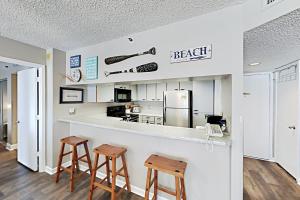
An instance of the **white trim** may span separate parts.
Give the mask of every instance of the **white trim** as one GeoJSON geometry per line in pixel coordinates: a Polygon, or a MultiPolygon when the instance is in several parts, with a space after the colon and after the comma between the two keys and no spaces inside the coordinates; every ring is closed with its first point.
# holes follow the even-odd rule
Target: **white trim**
{"type": "Polygon", "coordinates": [[[6,145],[6,149],[10,151],[16,150],[17,148],[17,144],[11,144],[7,143],[6,145]]]}
{"type": "Polygon", "coordinates": [[[42,124],[39,137],[39,172],[43,172],[47,169],[45,169],[46,157],[46,128],[45,130],[46,124],[46,119],[45,115],[46,111],[46,75],[45,77],[46,66],[41,64],[33,63],[25,61],[15,59],[6,57],[0,56],[0,61],[3,62],[16,64],[24,66],[32,67],[37,68],[41,70],[41,76],[42,80],[41,89],[41,94],[42,96],[40,106],[41,106],[41,110],[40,123],[42,124]]]}
{"type": "MultiPolygon", "coordinates": [[[[145,191],[144,189],[138,187],[131,184],[131,192],[139,196],[144,197],[145,191]]],[[[51,168],[48,166],[46,166],[45,172],[49,174],[50,175],[54,175],[56,172],[57,168],[51,168]]],[[[125,183],[124,181],[117,178],[116,183],[117,186],[122,187],[123,187],[125,183]]],[[[106,175],[98,171],[96,175],[96,177],[100,178],[101,179],[106,177],[106,175]]],[[[87,166],[81,165],[79,166],[81,171],[85,171],[89,168],[87,166]]],[[[170,199],[158,195],[158,200],[170,200],[170,199]]],[[[69,166],[71,163],[71,161],[68,161],[68,162],[61,164],[65,167],[69,166]]],[[[153,193],[150,193],[150,198],[148,199],[152,199],[153,193]]],[[[88,171],[87,173],[89,173],[88,171]]]]}

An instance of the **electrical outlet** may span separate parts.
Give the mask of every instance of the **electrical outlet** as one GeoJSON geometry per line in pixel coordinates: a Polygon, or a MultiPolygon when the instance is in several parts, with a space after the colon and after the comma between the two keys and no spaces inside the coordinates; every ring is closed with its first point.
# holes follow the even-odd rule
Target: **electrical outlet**
{"type": "Polygon", "coordinates": [[[71,108],[69,108],[69,115],[74,115],[76,113],[76,109],[73,107],[71,108]]]}

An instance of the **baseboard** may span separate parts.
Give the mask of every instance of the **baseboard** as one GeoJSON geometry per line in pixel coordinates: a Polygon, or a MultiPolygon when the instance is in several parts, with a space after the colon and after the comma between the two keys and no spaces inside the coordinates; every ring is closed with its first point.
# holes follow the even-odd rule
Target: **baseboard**
{"type": "MultiPolygon", "coordinates": [[[[53,168],[52,168],[48,166],[45,167],[45,172],[49,174],[50,175],[54,175],[57,171],[57,167],[53,168]]],[[[62,164],[63,167],[67,167],[71,165],[71,161],[69,161],[62,164]]]]}
{"type": "MultiPolygon", "coordinates": [[[[145,190],[136,186],[132,185],[131,186],[131,192],[144,198],[145,190]]],[[[57,169],[58,168],[51,168],[47,166],[46,165],[45,172],[51,175],[55,174],[57,169]]],[[[116,181],[116,185],[120,187],[123,187],[125,183],[123,180],[117,179],[116,181]]],[[[105,178],[106,175],[98,171],[96,175],[97,177],[101,179],[105,178]]],[[[87,166],[81,165],[79,166],[81,171],[85,171],[89,168],[87,166]]],[[[168,198],[164,197],[158,195],[158,200],[169,200],[168,198]]],[[[65,163],[64,162],[63,166],[66,167],[70,165],[71,163],[70,161],[65,163]]],[[[148,199],[152,199],[153,193],[150,193],[150,198],[148,199]]]]}
{"type": "Polygon", "coordinates": [[[17,148],[17,144],[11,144],[7,143],[6,145],[6,149],[10,151],[16,150],[17,148]]]}

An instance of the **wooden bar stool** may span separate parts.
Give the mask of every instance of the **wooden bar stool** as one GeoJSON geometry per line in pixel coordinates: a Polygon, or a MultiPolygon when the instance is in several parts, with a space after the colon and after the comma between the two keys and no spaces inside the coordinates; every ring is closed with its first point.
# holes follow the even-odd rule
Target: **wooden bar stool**
{"type": "Polygon", "coordinates": [[[79,161],[81,161],[87,163],[89,168],[85,171],[77,175],[76,178],[77,178],[88,171],[92,172],[92,167],[89,153],[87,144],[88,140],[84,139],[75,136],[72,136],[61,139],[61,148],[58,161],[56,177],[56,184],[57,182],[58,184],[59,180],[60,173],[64,171],[70,174],[70,191],[73,192],[74,188],[75,169],[78,173],[79,169],[79,161]],[[63,157],[69,155],[69,154],[73,154],[72,155],[71,165],[68,167],[63,167],[62,164],[63,157]],[[81,156],[78,156],[77,147],[80,145],[84,145],[85,150],[85,154],[81,156]],[[72,146],[72,150],[66,153],[64,153],[64,149],[66,144],[67,144],[72,146]]]}
{"type": "Polygon", "coordinates": [[[111,200],[115,200],[121,193],[125,188],[126,187],[129,193],[131,190],[128,172],[125,158],[125,154],[127,150],[126,148],[118,147],[106,144],[104,144],[94,149],[95,156],[94,165],[92,170],[92,174],[88,199],[92,200],[93,192],[96,187],[98,187],[107,191],[111,192],[111,200]],[[104,166],[105,164],[106,166],[106,170],[107,176],[99,182],[96,182],[96,176],[97,170],[104,166]],[[125,177],[125,181],[126,183],[117,194],[116,191],[116,177],[119,175],[125,177]],[[123,166],[118,170],[116,170],[116,159],[118,158],[121,157],[122,163],[123,166]],[[105,162],[104,162],[98,166],[98,162],[100,154],[105,156],[105,162]],[[112,162],[112,170],[110,170],[109,160],[113,161],[112,162]],[[110,171],[112,174],[112,181],[110,184],[110,171]],[[107,184],[105,186],[104,181],[107,180],[107,184]]]}
{"type": "Polygon", "coordinates": [[[174,160],[164,157],[156,155],[151,155],[145,162],[145,166],[148,168],[146,186],[145,196],[145,200],[149,200],[149,195],[151,187],[154,183],[154,193],[153,200],[157,200],[157,196],[158,190],[165,192],[176,197],[176,200],[182,200],[180,199],[186,200],[186,196],[184,180],[184,175],[187,164],[187,163],[182,161],[174,160]],[[158,185],[158,171],[159,171],[175,176],[175,181],[176,191],[172,191],[164,187],[158,185]],[[154,171],[154,177],[151,181],[152,171],[153,169],[154,171]]]}

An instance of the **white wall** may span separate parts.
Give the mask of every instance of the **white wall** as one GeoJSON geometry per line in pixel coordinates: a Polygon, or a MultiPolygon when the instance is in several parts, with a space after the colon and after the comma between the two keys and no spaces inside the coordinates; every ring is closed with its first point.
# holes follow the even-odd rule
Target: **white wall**
{"type": "Polygon", "coordinates": [[[6,38],[0,36],[0,56],[10,58],[16,59],[29,62],[40,64],[44,65],[46,61],[46,50],[41,48],[26,44],[13,40],[6,38]]]}
{"type": "Polygon", "coordinates": [[[298,0],[282,0],[277,4],[268,8],[264,8],[263,5],[262,0],[247,0],[243,5],[243,15],[244,15],[243,19],[244,31],[247,31],[279,17],[299,8],[300,8],[300,1],[298,0]]]}
{"type": "MultiPolygon", "coordinates": [[[[231,89],[232,94],[228,113],[231,113],[232,121],[231,119],[232,141],[233,141],[231,159],[231,200],[242,200],[243,190],[243,180],[242,182],[243,166],[242,160],[243,152],[243,139],[241,125],[242,121],[241,110],[243,79],[242,75],[243,71],[243,35],[242,12],[242,6],[234,6],[201,16],[131,35],[135,42],[129,43],[127,37],[125,37],[91,46],[78,49],[67,52],[66,62],[68,75],[69,73],[69,56],[82,54],[82,66],[86,57],[95,56],[99,56],[99,78],[94,81],[84,81],[85,73],[83,67],[83,80],[78,84],[89,83],[99,83],[129,81],[149,80],[175,78],[216,75],[223,74],[232,74],[231,81],[232,82],[231,89]],[[212,44],[212,59],[174,64],[170,64],[170,51],[199,46],[208,44],[212,44]],[[113,71],[137,66],[149,62],[157,62],[159,66],[159,70],[154,73],[113,75],[107,78],[104,75],[104,71],[113,71]],[[111,56],[134,53],[147,50],[154,46],[157,50],[157,56],[148,55],[130,59],[117,64],[106,66],[103,59],[111,56]]],[[[68,81],[67,84],[73,84],[68,81]]]]}

